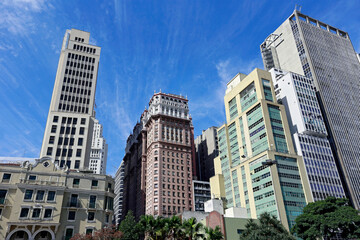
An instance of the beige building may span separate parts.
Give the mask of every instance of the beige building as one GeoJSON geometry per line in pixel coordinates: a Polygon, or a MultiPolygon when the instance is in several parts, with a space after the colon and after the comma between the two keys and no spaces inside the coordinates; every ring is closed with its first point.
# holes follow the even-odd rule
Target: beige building
{"type": "Polygon", "coordinates": [[[63,41],[55,81],[52,97],[47,120],[41,151],[40,157],[48,156],[53,158],[61,167],[65,165],[72,169],[88,169],[92,140],[95,113],[94,110],[96,85],[101,47],[89,44],[90,33],[74,29],[66,31],[63,41]]]}
{"type": "Polygon", "coordinates": [[[12,240],[19,239],[48,239],[55,240],[69,239],[76,233],[90,233],[112,224],[113,213],[114,185],[113,179],[109,176],[69,170],[66,165],[62,168],[55,164],[51,158],[46,157],[41,159],[36,159],[34,165],[26,161],[21,164],[15,163],[2,163],[0,169],[0,239],[12,240]]]}
{"type": "Polygon", "coordinates": [[[218,128],[219,157],[215,158],[215,176],[210,179],[212,193],[214,197],[226,199],[226,208],[237,207],[242,207],[246,209],[249,218],[256,218],[265,211],[275,215],[283,224],[288,229],[294,225],[295,218],[302,213],[302,209],[312,198],[302,158],[296,154],[289,129],[284,107],[276,102],[272,81],[270,73],[256,68],[249,75],[237,74],[227,85],[226,95],[224,99],[226,112],[227,123],[218,128]]]}

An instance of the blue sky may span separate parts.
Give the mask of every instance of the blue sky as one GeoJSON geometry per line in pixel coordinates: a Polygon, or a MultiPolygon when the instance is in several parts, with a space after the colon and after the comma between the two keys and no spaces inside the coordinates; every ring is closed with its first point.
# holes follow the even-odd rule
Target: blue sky
{"type": "Polygon", "coordinates": [[[239,72],[248,73],[255,67],[263,68],[259,47],[263,40],[283,22],[293,11],[296,3],[302,5],[302,12],[315,18],[348,32],[356,51],[360,53],[360,1],[267,1],[263,0],[237,1],[184,0],[150,1],[85,1],[1,0],[0,6],[0,156],[19,157],[39,157],[40,150],[54,83],[62,40],[66,29],[77,28],[91,33],[91,43],[102,47],[96,94],[97,117],[104,126],[104,135],[109,145],[107,172],[113,175],[122,160],[127,137],[138,120],[154,91],[187,95],[196,135],[208,127],[222,125],[225,119],[223,100],[226,82],[239,72]]]}

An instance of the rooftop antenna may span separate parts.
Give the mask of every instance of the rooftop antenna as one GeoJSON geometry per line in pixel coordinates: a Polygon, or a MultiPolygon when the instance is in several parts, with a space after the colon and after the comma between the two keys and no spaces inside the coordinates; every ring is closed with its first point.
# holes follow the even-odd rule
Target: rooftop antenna
{"type": "Polygon", "coordinates": [[[301,12],[302,6],[298,4],[295,4],[295,11],[301,12]]]}

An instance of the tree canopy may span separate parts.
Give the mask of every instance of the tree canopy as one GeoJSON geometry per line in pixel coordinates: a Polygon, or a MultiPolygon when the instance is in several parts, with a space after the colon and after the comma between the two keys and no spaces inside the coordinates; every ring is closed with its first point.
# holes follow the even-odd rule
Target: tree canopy
{"type": "Polygon", "coordinates": [[[323,200],[311,203],[304,207],[303,213],[297,217],[295,221],[296,223],[292,229],[292,232],[302,239],[307,240],[319,238],[327,239],[339,235],[343,238],[360,238],[360,220],[359,211],[350,206],[348,199],[342,198],[329,197],[323,200]]]}
{"type": "Polygon", "coordinates": [[[259,224],[252,219],[251,218],[245,226],[246,228],[240,236],[240,240],[267,240],[274,239],[291,240],[295,240],[295,237],[291,235],[276,217],[266,212],[262,213],[258,219],[259,224]]]}

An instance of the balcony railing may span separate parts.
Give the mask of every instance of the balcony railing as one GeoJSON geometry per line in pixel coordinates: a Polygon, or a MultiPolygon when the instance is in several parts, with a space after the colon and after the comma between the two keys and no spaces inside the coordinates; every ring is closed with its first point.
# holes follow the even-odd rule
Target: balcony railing
{"type": "Polygon", "coordinates": [[[36,180],[22,179],[21,177],[20,182],[21,183],[25,184],[42,185],[59,186],[65,186],[65,182],[52,181],[44,180],[36,180]]]}

